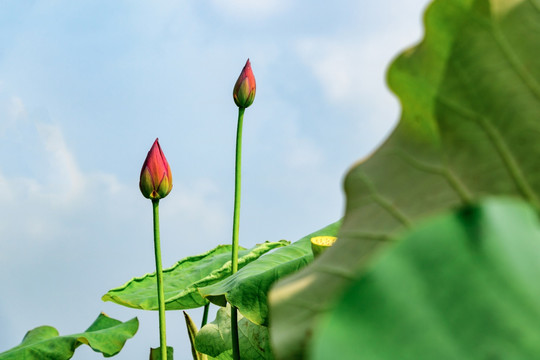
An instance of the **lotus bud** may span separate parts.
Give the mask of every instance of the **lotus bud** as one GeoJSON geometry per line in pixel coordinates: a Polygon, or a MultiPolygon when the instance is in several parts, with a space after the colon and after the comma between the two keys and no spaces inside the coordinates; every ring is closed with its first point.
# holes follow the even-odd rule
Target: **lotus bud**
{"type": "Polygon", "coordinates": [[[233,93],[233,97],[235,102],[238,107],[243,108],[247,108],[253,103],[256,91],[256,84],[249,59],[248,59],[234,87],[233,93]]]}
{"type": "Polygon", "coordinates": [[[172,175],[170,167],[163,153],[159,144],[158,139],[156,139],[151,148],[142,167],[139,186],[144,197],[158,200],[168,195],[172,189],[172,175]]]}

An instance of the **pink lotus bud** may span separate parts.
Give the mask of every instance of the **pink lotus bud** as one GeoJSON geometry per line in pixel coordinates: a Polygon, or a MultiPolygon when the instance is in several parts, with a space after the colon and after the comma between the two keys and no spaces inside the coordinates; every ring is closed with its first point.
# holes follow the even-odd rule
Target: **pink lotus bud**
{"type": "Polygon", "coordinates": [[[243,108],[247,108],[253,103],[256,91],[256,84],[249,59],[248,59],[234,87],[233,93],[233,97],[235,102],[238,107],[243,108]]]}
{"type": "Polygon", "coordinates": [[[168,195],[172,189],[172,175],[170,167],[163,153],[159,144],[158,139],[156,139],[150,150],[142,167],[139,186],[144,197],[151,199],[161,199],[168,195]]]}

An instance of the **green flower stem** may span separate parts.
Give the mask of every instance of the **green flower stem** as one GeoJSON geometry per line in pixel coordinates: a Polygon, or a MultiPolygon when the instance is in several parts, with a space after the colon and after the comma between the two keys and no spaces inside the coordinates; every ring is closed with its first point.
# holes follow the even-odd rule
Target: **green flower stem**
{"type": "Polygon", "coordinates": [[[241,183],[241,163],[242,141],[242,137],[243,117],[245,108],[239,108],[238,121],[236,144],[235,178],[235,193],[234,204],[233,227],[233,240],[232,263],[232,274],[236,273],[238,269],[238,250],[239,246],[238,241],[239,230],[240,214],[241,183]]]}
{"type": "Polygon", "coordinates": [[[240,360],[239,336],[238,329],[238,312],[236,307],[231,305],[231,327],[233,351],[233,360],[240,360]]]}
{"type": "MultiPolygon", "coordinates": [[[[240,210],[241,186],[241,159],[243,116],[244,116],[245,108],[239,107],[237,132],[236,145],[235,177],[235,192],[234,205],[233,228],[233,239],[232,262],[232,274],[236,273],[238,269],[238,250],[239,246],[238,241],[239,230],[240,210]]],[[[237,320],[238,316],[236,307],[231,306],[231,326],[232,338],[233,360],[240,360],[240,356],[238,332],[238,324],[237,320]]]]}
{"type": "Polygon", "coordinates": [[[159,199],[152,199],[153,210],[154,244],[156,266],[157,284],[158,297],[159,315],[160,350],[162,360],[167,360],[166,330],[165,313],[165,307],[163,283],[163,278],[160,243],[159,218],[159,199]]]}
{"type": "Polygon", "coordinates": [[[207,303],[204,307],[204,311],[202,320],[200,328],[201,328],[206,325],[207,322],[209,309],[210,303],[207,303]]]}

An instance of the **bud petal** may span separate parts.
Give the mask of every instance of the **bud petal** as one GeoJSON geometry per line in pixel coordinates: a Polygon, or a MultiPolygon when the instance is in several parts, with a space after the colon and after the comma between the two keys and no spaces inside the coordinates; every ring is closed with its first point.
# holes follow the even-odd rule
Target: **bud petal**
{"type": "Polygon", "coordinates": [[[246,108],[250,106],[253,102],[255,97],[256,89],[256,84],[249,59],[248,59],[234,87],[233,92],[233,98],[237,106],[241,108],[246,108]]]}
{"type": "Polygon", "coordinates": [[[158,187],[157,192],[160,197],[165,197],[170,191],[172,187],[172,184],[169,184],[169,180],[167,174],[165,173],[162,178],[161,182],[158,187]]]}
{"type": "Polygon", "coordinates": [[[139,186],[144,197],[151,199],[161,199],[168,195],[172,189],[172,175],[170,167],[163,153],[159,144],[158,139],[156,139],[150,150],[142,167],[139,186]]]}
{"type": "Polygon", "coordinates": [[[142,172],[141,173],[140,185],[140,189],[144,196],[148,198],[151,196],[149,195],[144,195],[147,194],[152,194],[153,190],[153,183],[152,178],[148,169],[149,168],[143,168],[142,172]]]}

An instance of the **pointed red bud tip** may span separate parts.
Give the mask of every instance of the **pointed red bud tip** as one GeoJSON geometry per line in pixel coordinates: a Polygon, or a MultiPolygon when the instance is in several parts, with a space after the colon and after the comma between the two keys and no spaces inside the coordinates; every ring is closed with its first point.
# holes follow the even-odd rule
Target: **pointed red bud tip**
{"type": "Polygon", "coordinates": [[[158,139],[156,139],[151,148],[142,167],[141,171],[139,187],[144,197],[151,199],[161,199],[168,195],[172,189],[172,175],[170,167],[163,153],[159,144],[158,139]]]}
{"type": "Polygon", "coordinates": [[[248,59],[234,87],[233,93],[233,97],[235,102],[238,107],[242,108],[246,108],[250,106],[253,102],[255,97],[256,89],[256,84],[249,59],[248,59]]]}

